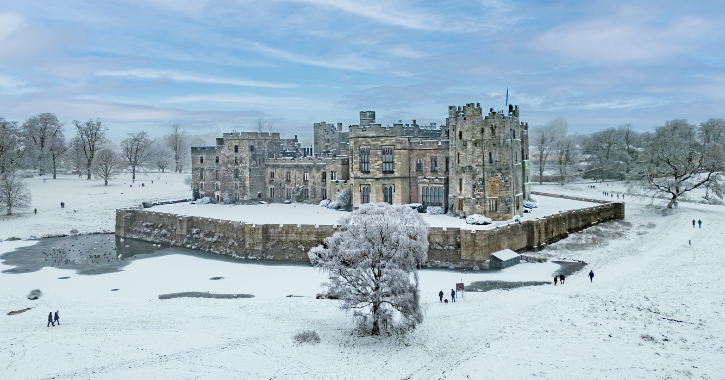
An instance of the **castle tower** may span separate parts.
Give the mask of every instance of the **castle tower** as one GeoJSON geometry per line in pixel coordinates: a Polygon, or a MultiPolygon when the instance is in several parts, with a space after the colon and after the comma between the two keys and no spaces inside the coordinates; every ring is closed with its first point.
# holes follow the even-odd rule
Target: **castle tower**
{"type": "Polygon", "coordinates": [[[449,210],[463,217],[474,214],[481,214],[496,220],[505,220],[517,215],[522,215],[524,195],[523,188],[523,152],[521,127],[518,120],[518,107],[509,109],[508,115],[496,112],[492,109],[484,117],[480,104],[470,103],[462,107],[449,106],[450,159],[451,167],[449,183],[449,210]]]}
{"type": "Polygon", "coordinates": [[[375,123],[375,111],[360,111],[360,126],[368,126],[375,123]]]}

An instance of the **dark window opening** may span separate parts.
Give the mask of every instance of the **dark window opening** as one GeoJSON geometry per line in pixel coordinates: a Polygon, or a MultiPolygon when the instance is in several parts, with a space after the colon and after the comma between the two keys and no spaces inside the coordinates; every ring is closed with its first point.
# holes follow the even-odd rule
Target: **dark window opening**
{"type": "Polygon", "coordinates": [[[370,171],[370,148],[360,148],[360,171],[364,173],[369,173],[370,171]]]}
{"type": "Polygon", "coordinates": [[[489,152],[488,157],[489,161],[488,159],[489,163],[493,163],[492,156],[492,152],[489,152]]]}
{"type": "Polygon", "coordinates": [[[215,160],[215,164],[216,162],[218,165],[219,161],[219,156],[216,156],[215,160]]]}
{"type": "Polygon", "coordinates": [[[423,169],[423,162],[422,158],[418,158],[416,164],[416,171],[422,171],[423,169]]]}
{"type": "Polygon", "coordinates": [[[431,171],[436,172],[438,171],[438,168],[437,157],[431,157],[431,171]]]}
{"type": "Polygon", "coordinates": [[[393,204],[393,186],[384,185],[383,188],[384,202],[386,203],[393,204]]]}
{"type": "Polygon", "coordinates": [[[234,145],[234,152],[237,153],[238,151],[238,145],[234,145]]]}
{"type": "Polygon", "coordinates": [[[370,187],[366,186],[362,187],[362,196],[361,203],[364,204],[370,203],[370,187]]]}
{"type": "Polygon", "coordinates": [[[393,173],[393,148],[391,147],[385,147],[382,149],[383,161],[383,173],[393,173]]]}

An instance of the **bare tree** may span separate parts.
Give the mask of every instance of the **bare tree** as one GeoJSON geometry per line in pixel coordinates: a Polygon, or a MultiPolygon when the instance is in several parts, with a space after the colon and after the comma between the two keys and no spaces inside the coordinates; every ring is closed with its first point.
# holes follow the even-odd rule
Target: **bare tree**
{"type": "Polygon", "coordinates": [[[148,163],[148,159],[151,153],[151,141],[146,132],[140,132],[138,133],[128,133],[129,137],[125,139],[121,142],[121,149],[124,159],[132,169],[132,180],[135,180],[136,169],[143,166],[148,163]]]}
{"type": "Polygon", "coordinates": [[[80,177],[85,173],[86,164],[85,155],[83,150],[83,146],[82,142],[80,138],[76,136],[69,140],[67,148],[67,153],[73,167],[80,177]]]}
{"type": "Polygon", "coordinates": [[[698,135],[702,143],[707,144],[712,143],[725,144],[725,119],[710,118],[705,122],[700,124],[698,131],[698,135]]]}
{"type": "Polygon", "coordinates": [[[630,124],[623,124],[618,127],[618,134],[620,141],[618,144],[622,152],[621,157],[625,164],[625,176],[629,175],[632,165],[637,161],[639,152],[638,148],[641,147],[641,139],[639,134],[633,130],[633,126],[630,124]]]}
{"type": "Polygon", "coordinates": [[[43,113],[30,117],[22,126],[24,136],[27,142],[27,146],[31,149],[31,153],[28,157],[32,160],[30,164],[34,168],[38,169],[40,175],[44,174],[47,165],[45,161],[48,156],[48,149],[52,141],[57,138],[57,135],[63,133],[63,123],[60,122],[55,114],[51,113],[43,113]]]}
{"type": "Polygon", "coordinates": [[[97,154],[94,160],[94,164],[93,168],[96,175],[104,180],[104,186],[107,186],[109,181],[113,179],[120,171],[122,164],[122,160],[114,150],[110,148],[102,148],[97,154]]]}
{"type": "Polygon", "coordinates": [[[678,199],[688,192],[701,187],[706,187],[717,194],[722,193],[722,189],[715,190],[713,186],[719,185],[718,172],[723,171],[723,153],[722,146],[714,143],[704,144],[696,140],[696,127],[682,119],[667,121],[663,127],[656,127],[653,139],[645,148],[642,162],[637,169],[632,171],[629,181],[631,191],[652,195],[663,194],[670,198],[667,208],[673,208],[677,203],[678,199]]]}
{"type": "Polygon", "coordinates": [[[29,207],[32,199],[31,195],[25,184],[23,179],[19,172],[14,168],[10,168],[0,175],[0,205],[7,215],[11,215],[14,209],[20,209],[29,207]]]}
{"type": "Polygon", "coordinates": [[[169,166],[173,158],[173,154],[164,141],[156,138],[152,141],[151,148],[151,153],[149,159],[149,163],[155,167],[163,173],[169,166]]]}
{"type": "Polygon", "coordinates": [[[558,138],[555,145],[556,159],[557,168],[559,173],[560,181],[562,184],[567,182],[574,176],[578,174],[579,151],[576,144],[577,136],[564,136],[558,138]]]}
{"type": "Polygon", "coordinates": [[[59,165],[68,152],[68,145],[66,144],[65,137],[63,131],[61,131],[50,139],[49,148],[48,150],[51,161],[53,175],[53,179],[56,179],[57,169],[59,165]]]}
{"type": "Polygon", "coordinates": [[[609,128],[602,131],[592,134],[587,141],[586,150],[587,153],[592,155],[596,158],[598,166],[603,170],[604,178],[612,178],[612,171],[620,153],[619,148],[619,144],[621,140],[617,129],[613,128],[609,128]]]}
{"type": "Polygon", "coordinates": [[[73,122],[76,128],[78,140],[83,151],[86,165],[87,179],[90,181],[93,162],[96,152],[105,142],[105,134],[108,129],[103,124],[100,118],[98,119],[90,119],[85,122],[81,122],[75,119],[73,122]]]}
{"type": "Polygon", "coordinates": [[[324,240],[324,244],[310,250],[308,256],[312,265],[329,274],[328,293],[343,301],[341,309],[353,312],[361,327],[376,335],[386,328],[391,328],[397,316],[411,327],[421,322],[423,315],[420,307],[417,269],[427,262],[428,242],[428,225],[417,212],[406,206],[380,203],[362,205],[359,209],[341,220],[340,230],[324,240]]]}
{"type": "Polygon", "coordinates": [[[182,172],[183,160],[185,156],[185,150],[187,149],[188,133],[184,130],[180,130],[180,125],[178,123],[171,125],[171,131],[164,138],[173,155],[175,166],[175,172],[182,172]]]}
{"type": "Polygon", "coordinates": [[[531,142],[536,144],[537,148],[539,176],[539,181],[542,185],[546,163],[548,159],[555,147],[555,143],[558,137],[567,135],[569,126],[567,121],[561,117],[547,123],[545,125],[533,128],[531,142]]]}

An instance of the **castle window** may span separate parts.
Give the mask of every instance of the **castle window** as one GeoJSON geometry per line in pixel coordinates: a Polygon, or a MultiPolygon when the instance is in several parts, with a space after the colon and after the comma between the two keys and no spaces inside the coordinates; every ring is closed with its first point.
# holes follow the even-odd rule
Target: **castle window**
{"type": "Polygon", "coordinates": [[[337,180],[338,178],[337,173],[338,172],[334,171],[329,172],[331,173],[330,178],[331,176],[331,180],[337,180]]]}
{"type": "Polygon", "coordinates": [[[292,190],[291,188],[287,188],[287,199],[291,199],[291,194],[292,190]]]}
{"type": "Polygon", "coordinates": [[[382,167],[383,173],[393,173],[394,169],[393,162],[393,147],[383,147],[382,150],[383,161],[383,165],[382,167]]]}
{"type": "Polygon", "coordinates": [[[495,128],[492,125],[491,130],[491,136],[492,138],[496,136],[495,128]]]}
{"type": "Polygon", "coordinates": [[[200,163],[203,164],[204,163],[203,156],[201,156],[200,159],[200,163]]]}
{"type": "Polygon", "coordinates": [[[393,186],[389,185],[384,185],[383,188],[384,202],[387,203],[392,204],[393,202],[393,186]]]}
{"type": "Polygon", "coordinates": [[[497,198],[490,198],[487,200],[488,206],[488,211],[493,212],[497,212],[497,208],[498,200],[497,198]]]}
{"type": "Polygon", "coordinates": [[[219,162],[219,156],[216,156],[215,161],[216,164],[220,163],[219,162]]]}
{"type": "Polygon", "coordinates": [[[239,169],[234,169],[234,177],[235,179],[239,178],[239,169]]]}
{"type": "Polygon", "coordinates": [[[254,145],[251,145],[250,147],[250,151],[253,152],[254,152],[254,145]]]}
{"type": "Polygon", "coordinates": [[[363,186],[361,189],[362,196],[361,199],[361,203],[364,204],[370,203],[370,187],[368,186],[363,186]]]}
{"type": "Polygon", "coordinates": [[[286,181],[289,181],[287,182],[291,181],[291,174],[288,170],[288,172],[286,172],[286,181]]]}
{"type": "Polygon", "coordinates": [[[240,163],[238,162],[238,158],[239,157],[235,156],[235,164],[236,164],[240,163]]]}
{"type": "Polygon", "coordinates": [[[220,185],[217,181],[217,183],[215,183],[215,190],[219,191],[220,189],[220,185]]]}
{"type": "Polygon", "coordinates": [[[271,171],[270,174],[270,179],[273,180],[274,178],[274,176],[275,172],[273,171],[271,171]]]}
{"type": "Polygon", "coordinates": [[[204,189],[204,183],[200,183],[200,190],[203,191],[204,189]]]}
{"type": "Polygon", "coordinates": [[[219,178],[219,170],[215,170],[215,180],[217,180],[218,182],[219,178]]]}
{"type": "Polygon", "coordinates": [[[462,131],[459,131],[459,140],[460,140],[464,139],[462,137],[462,131]]]}
{"type": "Polygon", "coordinates": [[[421,187],[421,204],[428,206],[441,206],[443,198],[443,187],[421,187]]]}
{"type": "Polygon", "coordinates": [[[370,148],[368,147],[364,147],[360,148],[360,171],[363,173],[369,173],[370,171],[370,148]]]}
{"type": "Polygon", "coordinates": [[[237,182],[235,182],[235,190],[238,190],[239,188],[239,183],[237,182]]]}
{"type": "Polygon", "coordinates": [[[321,195],[323,200],[326,199],[327,199],[327,195],[326,190],[327,189],[323,188],[321,190],[321,195]]]}
{"type": "Polygon", "coordinates": [[[321,180],[322,182],[326,182],[326,172],[323,171],[321,174],[322,174],[322,178],[321,180]]]}
{"type": "Polygon", "coordinates": [[[234,152],[237,153],[238,151],[238,145],[234,145],[234,152]]]}
{"type": "Polygon", "coordinates": [[[445,160],[445,171],[448,172],[449,170],[449,157],[446,157],[445,160]]]}
{"type": "Polygon", "coordinates": [[[488,156],[488,160],[491,165],[493,162],[492,156],[492,152],[489,152],[488,156]]]}
{"type": "Polygon", "coordinates": [[[458,208],[459,210],[463,210],[463,199],[458,199],[458,208]]]}
{"type": "Polygon", "coordinates": [[[515,130],[511,131],[513,132],[513,139],[516,139],[516,131],[515,130]]]}
{"type": "Polygon", "coordinates": [[[273,199],[274,197],[274,187],[270,187],[270,198],[273,199]]]}
{"type": "Polygon", "coordinates": [[[202,168],[200,169],[199,170],[200,180],[204,180],[204,169],[202,168]]]}
{"type": "Polygon", "coordinates": [[[462,178],[459,178],[459,193],[463,192],[462,191],[462,178]]]}
{"type": "Polygon", "coordinates": [[[438,168],[437,157],[431,157],[431,171],[436,172],[438,171],[438,168]]]}
{"type": "Polygon", "coordinates": [[[309,181],[309,172],[304,172],[303,175],[303,180],[305,181],[309,181]]]}
{"type": "Polygon", "coordinates": [[[457,153],[457,164],[460,164],[460,153],[457,153]]]}
{"type": "Polygon", "coordinates": [[[422,171],[423,169],[423,162],[422,158],[418,158],[416,164],[416,171],[422,171]]]}
{"type": "Polygon", "coordinates": [[[305,199],[309,199],[309,190],[308,188],[304,188],[303,191],[303,198],[305,199]]]}

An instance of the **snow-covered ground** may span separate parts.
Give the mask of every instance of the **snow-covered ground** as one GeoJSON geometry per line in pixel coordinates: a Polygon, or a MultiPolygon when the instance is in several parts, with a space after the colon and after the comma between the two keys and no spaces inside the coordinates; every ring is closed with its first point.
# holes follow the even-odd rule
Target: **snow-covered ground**
{"type": "MultiPolygon", "coordinates": [[[[335,225],[347,212],[330,209],[316,205],[304,204],[277,204],[238,205],[199,204],[180,203],[176,204],[155,206],[148,210],[190,216],[195,216],[237,221],[254,224],[298,224],[335,225]]],[[[534,209],[532,213],[526,213],[521,220],[528,220],[542,217],[563,211],[594,206],[599,204],[553,197],[535,196],[539,203],[539,207],[534,209]]],[[[424,212],[421,216],[433,227],[446,227],[473,230],[491,229],[501,224],[509,223],[512,221],[496,221],[489,225],[474,225],[466,224],[465,219],[444,215],[431,215],[424,212]]]]}
{"type": "MultiPolygon", "coordinates": [[[[586,260],[590,264],[559,286],[547,285],[469,294],[454,304],[438,304],[437,290],[447,291],[462,279],[467,283],[496,276],[500,279],[534,281],[549,278],[555,264],[522,264],[494,274],[425,270],[420,277],[426,318],[414,331],[387,337],[360,337],[354,334],[351,319],[336,307],[337,301],[313,298],[325,276],[308,267],[231,263],[176,254],[135,261],[122,272],[93,276],[79,276],[69,271],[50,268],[27,274],[0,274],[0,379],[71,378],[345,379],[495,379],[510,378],[672,379],[685,378],[723,379],[725,371],[725,294],[722,290],[725,237],[725,207],[683,203],[674,211],[664,212],[647,201],[627,196],[626,223],[616,222],[602,224],[619,238],[581,250],[566,249],[568,238],[552,245],[538,255],[586,260]],[[252,299],[157,299],[158,294],[187,291],[255,294],[252,299]],[[295,344],[292,336],[310,328],[321,336],[320,344],[295,344]],[[44,327],[48,311],[60,310],[62,326],[44,327]],[[24,298],[35,287],[46,294],[33,302],[24,298]],[[25,313],[8,316],[7,311],[33,307],[25,313]],[[691,219],[703,220],[703,228],[692,228],[691,219]],[[594,283],[587,282],[589,269],[595,271],[594,283]],[[220,275],[224,280],[209,280],[220,275]]],[[[585,185],[536,185],[533,190],[596,197],[585,185]]],[[[0,252],[33,242],[0,242],[0,252]]]]}
{"type": "Polygon", "coordinates": [[[183,179],[190,174],[166,173],[137,173],[137,180],[132,184],[131,174],[122,174],[105,186],[102,180],[93,179],[89,181],[76,175],[57,175],[58,179],[53,180],[51,175],[38,176],[25,180],[32,197],[31,208],[15,211],[13,216],[0,215],[0,241],[13,237],[25,239],[50,235],[69,234],[73,228],[81,233],[104,232],[113,232],[115,228],[115,210],[123,207],[137,206],[143,201],[177,200],[192,198],[189,186],[183,184],[183,179]],[[60,208],[60,202],[65,202],[65,209],[60,208]]]}

